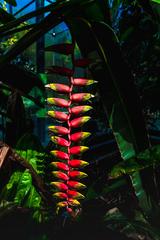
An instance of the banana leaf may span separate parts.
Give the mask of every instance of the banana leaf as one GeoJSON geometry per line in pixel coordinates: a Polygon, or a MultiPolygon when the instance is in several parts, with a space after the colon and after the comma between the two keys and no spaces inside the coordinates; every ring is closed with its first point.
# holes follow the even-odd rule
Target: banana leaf
{"type": "MultiPolygon", "coordinates": [[[[109,124],[112,129],[120,151],[122,159],[126,161],[130,158],[135,157],[137,153],[144,150],[150,146],[150,144],[145,126],[144,118],[142,117],[141,106],[139,99],[130,70],[122,57],[118,44],[117,39],[112,29],[104,23],[94,22],[89,22],[85,19],[79,18],[70,21],[70,26],[78,44],[83,56],[87,58],[91,61],[90,67],[94,80],[98,80],[100,92],[103,102],[107,117],[109,118],[109,124]],[[83,36],[85,36],[85,46],[83,36]]],[[[148,211],[150,209],[150,205],[147,200],[148,188],[144,190],[140,174],[136,172],[130,175],[132,183],[140,204],[144,211],[148,211]]]]}

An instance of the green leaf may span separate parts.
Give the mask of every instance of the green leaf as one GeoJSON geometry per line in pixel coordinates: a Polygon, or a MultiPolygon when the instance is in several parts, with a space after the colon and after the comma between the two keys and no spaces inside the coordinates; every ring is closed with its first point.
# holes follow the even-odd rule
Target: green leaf
{"type": "Polygon", "coordinates": [[[17,171],[13,173],[10,178],[8,182],[3,189],[0,195],[0,198],[1,200],[4,199],[8,201],[12,201],[12,203],[17,190],[17,186],[20,178],[22,174],[22,172],[21,171],[17,171]]]}
{"type": "Polygon", "coordinates": [[[17,188],[17,192],[15,196],[14,201],[16,204],[21,205],[23,202],[28,193],[31,188],[32,184],[32,178],[28,170],[25,170],[25,171],[20,178],[19,181],[17,188]]]}
{"type": "Polygon", "coordinates": [[[160,0],[150,0],[153,2],[160,4],[160,0]]]}
{"type": "Polygon", "coordinates": [[[25,206],[31,208],[39,208],[41,203],[41,198],[39,194],[37,192],[33,186],[31,189],[30,187],[30,189],[27,200],[25,202],[25,206]]]}

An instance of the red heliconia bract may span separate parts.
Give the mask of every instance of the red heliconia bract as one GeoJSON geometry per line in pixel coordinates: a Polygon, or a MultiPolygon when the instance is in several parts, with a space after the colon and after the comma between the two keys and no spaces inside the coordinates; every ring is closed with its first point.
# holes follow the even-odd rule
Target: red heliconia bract
{"type": "Polygon", "coordinates": [[[63,191],[67,191],[68,190],[68,186],[65,184],[61,182],[51,182],[51,185],[57,188],[58,190],[63,191]]]}
{"type": "Polygon", "coordinates": [[[55,143],[61,146],[63,146],[68,147],[69,145],[69,141],[61,137],[55,136],[51,136],[51,140],[55,143]]]}
{"type": "Polygon", "coordinates": [[[90,85],[98,82],[96,82],[96,81],[88,79],[80,78],[74,78],[73,83],[75,86],[85,86],[90,85]]]}
{"type": "Polygon", "coordinates": [[[84,199],[84,195],[83,195],[80,193],[76,191],[72,190],[68,190],[67,193],[68,197],[70,197],[74,199],[84,199]]]}
{"type": "Polygon", "coordinates": [[[61,126],[49,126],[48,129],[53,132],[61,135],[65,135],[69,134],[69,129],[66,128],[61,126]]]}
{"type": "Polygon", "coordinates": [[[69,107],[70,103],[70,102],[64,99],[60,98],[47,98],[48,105],[49,104],[50,104],[61,107],[69,107]]]}
{"type": "Polygon", "coordinates": [[[77,159],[78,160],[74,159],[72,160],[70,160],[69,165],[74,168],[84,167],[88,165],[89,165],[89,163],[85,161],[77,159]]]}
{"type": "Polygon", "coordinates": [[[94,97],[95,96],[89,93],[76,93],[71,96],[71,100],[74,102],[78,102],[77,103],[89,100],[89,99],[94,97]]]}
{"type": "Polygon", "coordinates": [[[76,106],[71,108],[71,113],[75,115],[78,115],[86,112],[92,109],[92,107],[88,105],[84,105],[80,106],[76,106]]]}
{"type": "Polygon", "coordinates": [[[91,133],[87,132],[78,132],[70,135],[72,136],[70,137],[71,139],[71,141],[75,142],[83,140],[91,135],[91,133]]]}
{"type": "Polygon", "coordinates": [[[70,154],[75,154],[73,155],[78,154],[79,154],[84,152],[88,150],[88,147],[84,146],[73,146],[75,147],[71,147],[70,150],[70,154]]]}
{"type": "Polygon", "coordinates": [[[79,182],[75,181],[68,181],[67,184],[69,188],[79,189],[83,189],[87,187],[83,184],[79,182]]]}
{"type": "Polygon", "coordinates": [[[70,87],[67,85],[63,84],[51,83],[53,84],[48,84],[44,87],[49,88],[55,91],[62,93],[69,93],[70,91],[70,87]]]}
{"type": "MultiPolygon", "coordinates": [[[[90,120],[90,116],[84,116],[84,114],[93,108],[89,105],[78,105],[79,103],[90,100],[90,99],[95,96],[90,93],[81,92],[81,87],[90,85],[96,82],[93,80],[82,78],[74,78],[73,76],[75,68],[70,69],[65,67],[53,66],[48,68],[48,72],[65,76],[64,82],[68,78],[67,84],[57,83],[51,83],[46,85],[45,87],[57,92],[55,96],[47,98],[48,105],[52,105],[53,110],[48,111],[48,115],[54,118],[61,126],[49,126],[48,129],[56,135],[51,134],[51,141],[55,143],[57,149],[50,152],[54,156],[51,165],[53,168],[52,175],[56,181],[51,181],[51,185],[54,189],[53,197],[57,198],[57,209],[57,214],[60,208],[64,208],[72,216],[76,216],[76,212],[75,209],[80,208],[80,202],[76,199],[83,199],[84,195],[77,191],[86,188],[85,184],[78,181],[88,176],[86,173],[79,171],[79,168],[82,168],[90,164],[84,160],[78,159],[82,153],[86,151],[88,147],[79,145],[81,141],[90,136],[90,132],[84,132],[78,129],[78,131],[74,131],[75,128],[81,128],[84,124],[90,120]],[[57,111],[57,107],[61,108],[61,111],[57,111]],[[76,91],[80,86],[80,92],[76,91]],[[60,94],[63,94],[61,99],[60,94]]],[[[84,59],[74,60],[74,44],[58,44],[60,45],[50,46],[45,49],[48,51],[57,51],[66,54],[72,54],[73,65],[75,62],[75,67],[78,66],[84,67],[89,65],[89,61],[84,59]]]]}
{"type": "Polygon", "coordinates": [[[82,117],[76,118],[70,121],[70,126],[73,128],[77,128],[83,126],[83,124],[90,120],[90,117],[88,116],[84,116],[82,117]]]}
{"type": "Polygon", "coordinates": [[[56,157],[61,159],[68,160],[69,159],[69,155],[66,153],[62,151],[54,150],[50,152],[52,153],[50,154],[52,154],[56,157]]]}
{"type": "Polygon", "coordinates": [[[62,192],[56,192],[58,193],[54,193],[53,196],[54,197],[60,199],[67,199],[68,197],[66,193],[62,192]]]}
{"type": "Polygon", "coordinates": [[[59,171],[53,171],[52,174],[57,178],[64,180],[68,180],[69,178],[67,174],[63,172],[59,171]]]}
{"type": "Polygon", "coordinates": [[[66,113],[58,111],[48,111],[48,115],[58,120],[65,121],[69,120],[68,119],[68,115],[66,113]]]}
{"type": "Polygon", "coordinates": [[[69,166],[67,164],[60,162],[51,162],[51,165],[56,168],[60,170],[68,171],[69,170],[69,166]]]}
{"type": "Polygon", "coordinates": [[[70,171],[69,173],[69,177],[73,178],[80,179],[84,178],[88,176],[86,173],[78,171],[70,171]]]}

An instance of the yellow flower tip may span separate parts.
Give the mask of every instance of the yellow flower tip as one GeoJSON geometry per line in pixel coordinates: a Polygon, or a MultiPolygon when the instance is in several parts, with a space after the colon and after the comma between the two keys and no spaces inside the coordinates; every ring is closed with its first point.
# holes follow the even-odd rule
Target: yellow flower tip
{"type": "Polygon", "coordinates": [[[88,105],[87,104],[84,108],[85,111],[89,111],[89,110],[93,109],[93,107],[88,105]]]}
{"type": "Polygon", "coordinates": [[[89,116],[84,116],[82,122],[84,123],[90,120],[92,118],[89,116]]]}
{"type": "Polygon", "coordinates": [[[55,112],[53,111],[48,111],[48,115],[54,117],[55,117],[55,112]]]}
{"type": "Polygon", "coordinates": [[[98,83],[98,81],[92,80],[88,80],[87,85],[89,85],[93,84],[98,83]]]}
{"type": "Polygon", "coordinates": [[[56,103],[55,102],[54,98],[47,98],[47,103],[52,104],[56,103]]]}
{"type": "Polygon", "coordinates": [[[84,139],[90,136],[92,134],[89,132],[83,132],[82,135],[83,135],[83,139],[84,139]]]}
{"type": "Polygon", "coordinates": [[[82,153],[83,152],[84,152],[88,150],[89,148],[90,147],[82,146],[80,148],[82,153]]]}

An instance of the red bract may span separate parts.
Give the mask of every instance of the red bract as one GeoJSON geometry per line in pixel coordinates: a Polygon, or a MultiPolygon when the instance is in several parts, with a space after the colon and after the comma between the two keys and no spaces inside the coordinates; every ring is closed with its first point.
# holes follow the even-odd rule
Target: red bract
{"type": "Polygon", "coordinates": [[[75,181],[68,181],[67,184],[69,188],[79,189],[83,189],[87,187],[83,184],[79,182],[75,181]]]}
{"type": "Polygon", "coordinates": [[[90,85],[98,82],[95,82],[97,81],[82,78],[76,78],[73,80],[73,84],[76,86],[85,86],[90,85]]]}
{"type": "Polygon", "coordinates": [[[67,199],[67,197],[68,197],[66,193],[60,192],[56,192],[58,193],[54,193],[53,196],[53,197],[61,199],[67,199]]]}
{"type": "Polygon", "coordinates": [[[69,134],[69,129],[66,128],[61,126],[49,126],[48,129],[53,132],[61,135],[65,135],[69,134]]]}
{"type": "Polygon", "coordinates": [[[88,147],[84,146],[75,146],[70,148],[70,153],[73,154],[79,154],[84,152],[88,150],[88,147]]]}
{"type": "Polygon", "coordinates": [[[68,186],[65,184],[61,182],[51,182],[51,185],[57,188],[58,190],[63,191],[67,191],[68,190],[68,186]]]}
{"type": "Polygon", "coordinates": [[[51,165],[56,168],[60,170],[68,171],[69,170],[69,166],[67,164],[60,162],[51,162],[51,165]]]}
{"type": "Polygon", "coordinates": [[[48,105],[49,104],[50,104],[61,107],[69,107],[70,103],[70,102],[64,99],[60,98],[47,98],[48,105]]]}
{"type": "Polygon", "coordinates": [[[70,126],[73,128],[75,128],[83,126],[83,124],[90,120],[91,118],[88,116],[84,116],[82,117],[76,118],[70,121],[70,126]]]}
{"type": "Polygon", "coordinates": [[[72,190],[68,190],[67,193],[68,196],[74,199],[84,199],[84,195],[83,195],[80,193],[76,191],[72,190]]]}
{"type": "Polygon", "coordinates": [[[69,165],[74,168],[84,167],[88,165],[89,165],[89,163],[85,161],[81,160],[79,160],[73,159],[75,160],[70,160],[69,165]]]}
{"type": "Polygon", "coordinates": [[[48,84],[44,86],[47,88],[49,88],[55,91],[62,93],[69,93],[70,91],[70,87],[69,86],[64,84],[52,83],[53,84],[48,84]]]}
{"type": "Polygon", "coordinates": [[[53,176],[54,176],[59,179],[64,180],[68,180],[69,179],[68,175],[60,171],[54,171],[52,172],[53,176]]]}
{"type": "Polygon", "coordinates": [[[66,140],[66,139],[56,136],[51,136],[51,140],[55,143],[61,146],[65,146],[68,147],[69,145],[69,141],[66,140]]]}
{"type": "Polygon", "coordinates": [[[69,177],[73,178],[80,179],[84,178],[88,176],[86,173],[78,171],[70,171],[69,173],[69,177]]]}
{"type": "Polygon", "coordinates": [[[76,93],[71,96],[71,100],[74,102],[78,102],[77,103],[89,100],[89,99],[94,97],[95,96],[89,93],[76,93]]]}
{"type": "Polygon", "coordinates": [[[92,109],[92,107],[87,105],[83,105],[85,106],[76,106],[71,108],[71,113],[75,115],[77,115],[88,111],[92,109]]]}
{"type": "Polygon", "coordinates": [[[83,140],[91,135],[91,133],[87,132],[76,132],[78,133],[71,134],[71,141],[76,142],[82,140],[83,140]]]}
{"type": "Polygon", "coordinates": [[[64,160],[68,160],[69,158],[68,154],[64,152],[56,150],[52,150],[54,151],[51,151],[51,155],[52,154],[56,157],[64,160]]]}
{"type": "Polygon", "coordinates": [[[65,121],[69,120],[68,119],[68,115],[66,113],[57,111],[48,111],[48,115],[58,120],[65,121]]]}

